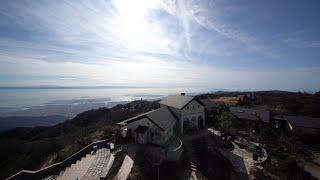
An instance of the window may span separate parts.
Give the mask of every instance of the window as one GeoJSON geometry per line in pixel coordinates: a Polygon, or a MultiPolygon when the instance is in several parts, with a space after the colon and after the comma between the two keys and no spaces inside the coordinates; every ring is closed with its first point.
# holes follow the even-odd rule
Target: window
{"type": "Polygon", "coordinates": [[[198,105],[198,110],[200,107],[200,105],[198,105]]]}
{"type": "Polygon", "coordinates": [[[194,110],[194,106],[193,104],[193,108],[194,110]]]}
{"type": "Polygon", "coordinates": [[[187,106],[187,109],[189,109],[189,106],[187,106]]]}

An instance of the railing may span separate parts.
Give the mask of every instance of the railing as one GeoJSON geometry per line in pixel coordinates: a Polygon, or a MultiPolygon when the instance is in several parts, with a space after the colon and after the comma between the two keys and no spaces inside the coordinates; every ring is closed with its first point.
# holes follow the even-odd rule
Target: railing
{"type": "Polygon", "coordinates": [[[69,166],[73,163],[80,159],[85,155],[92,151],[94,146],[97,146],[97,148],[107,147],[107,142],[109,142],[109,140],[100,140],[102,141],[97,141],[90,144],[80,150],[62,161],[51,165],[42,169],[34,171],[26,170],[22,170],[19,172],[8,178],[7,179],[7,180],[24,179],[40,179],[50,175],[51,174],[56,173],[69,166]]]}

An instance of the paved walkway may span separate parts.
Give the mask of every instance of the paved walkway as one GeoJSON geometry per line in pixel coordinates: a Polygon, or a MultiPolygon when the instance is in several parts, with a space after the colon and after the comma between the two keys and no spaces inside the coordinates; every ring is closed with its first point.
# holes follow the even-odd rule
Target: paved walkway
{"type": "Polygon", "coordinates": [[[106,177],[107,174],[109,170],[110,169],[114,159],[114,155],[112,154],[110,154],[110,150],[106,148],[102,148],[104,149],[99,149],[96,153],[94,160],[90,166],[87,170],[86,174],[80,179],[83,180],[87,180],[92,179],[92,180],[96,179],[100,179],[100,177],[106,177]]]}
{"type": "Polygon", "coordinates": [[[100,179],[100,177],[105,177],[107,174],[113,163],[114,159],[114,155],[110,153],[110,150],[106,148],[100,148],[102,149],[98,149],[96,153],[92,155],[88,154],[84,157],[77,161],[73,164],[65,169],[66,170],[61,171],[58,177],[53,177],[53,176],[46,178],[49,179],[68,180],[79,179],[83,180],[92,179],[100,179]]]}
{"type": "Polygon", "coordinates": [[[238,172],[248,174],[250,173],[250,169],[254,164],[254,162],[252,158],[252,154],[240,148],[235,144],[234,143],[234,148],[233,150],[229,150],[221,147],[219,143],[218,142],[221,134],[220,133],[220,132],[211,128],[208,128],[209,131],[213,134],[213,138],[209,139],[208,142],[209,144],[212,148],[217,150],[223,155],[231,162],[234,167],[236,172],[238,172]]]}
{"type": "Polygon", "coordinates": [[[303,169],[308,172],[314,177],[320,179],[320,166],[312,162],[308,162],[304,165],[303,169]]]}
{"type": "Polygon", "coordinates": [[[133,160],[130,156],[126,155],[126,156],[122,164],[122,165],[117,174],[114,178],[114,180],[126,180],[133,166],[134,161],[133,160]]]}
{"type": "Polygon", "coordinates": [[[74,164],[73,164],[65,169],[66,170],[61,171],[58,177],[57,178],[58,180],[62,180],[79,179],[84,175],[90,166],[93,161],[95,157],[95,155],[88,154],[80,160],[79,160],[74,164]]]}
{"type": "Polygon", "coordinates": [[[189,159],[189,170],[188,168],[185,172],[185,177],[182,179],[191,180],[195,180],[202,179],[200,180],[206,179],[197,168],[198,162],[197,164],[196,152],[195,152],[193,147],[192,146],[192,141],[199,138],[206,137],[210,132],[206,129],[202,129],[204,130],[197,131],[192,134],[187,134],[183,136],[183,140],[186,150],[187,148],[189,159]],[[201,177],[198,177],[199,176],[201,177]]]}
{"type": "Polygon", "coordinates": [[[187,149],[188,155],[190,159],[188,163],[189,163],[188,165],[189,167],[184,171],[185,175],[184,179],[187,180],[196,180],[198,179],[196,175],[197,167],[197,163],[194,150],[193,149],[188,141],[184,141],[185,148],[187,149]]]}

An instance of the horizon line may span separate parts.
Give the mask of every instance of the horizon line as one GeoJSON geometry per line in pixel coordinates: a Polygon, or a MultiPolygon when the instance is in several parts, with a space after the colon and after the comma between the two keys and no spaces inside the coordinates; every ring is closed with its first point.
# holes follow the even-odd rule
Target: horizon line
{"type": "MultiPolygon", "coordinates": [[[[96,89],[115,88],[167,88],[169,87],[151,86],[105,86],[80,86],[82,85],[76,86],[70,86],[50,85],[35,85],[33,86],[0,86],[0,89],[46,89],[96,89]]],[[[300,92],[304,93],[304,92],[313,94],[314,93],[318,91],[312,90],[314,91],[296,90],[284,90],[276,89],[272,89],[248,90],[250,89],[242,90],[228,89],[222,88],[220,89],[212,88],[212,91],[211,89],[210,93],[219,92],[250,92],[269,91],[273,91],[292,92],[296,92],[296,93],[300,92]]],[[[178,88],[188,88],[186,87],[175,87],[178,88]]],[[[205,93],[209,93],[209,92],[205,92],[205,93]]]]}
{"type": "Polygon", "coordinates": [[[85,88],[89,88],[87,89],[96,88],[130,88],[153,88],[149,86],[68,86],[50,85],[35,85],[33,86],[0,86],[0,89],[68,89],[85,88]]]}

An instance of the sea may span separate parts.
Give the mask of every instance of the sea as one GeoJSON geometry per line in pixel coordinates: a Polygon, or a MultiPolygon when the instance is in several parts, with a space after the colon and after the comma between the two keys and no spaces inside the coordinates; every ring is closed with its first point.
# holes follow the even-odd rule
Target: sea
{"type": "MultiPolygon", "coordinates": [[[[131,101],[140,99],[149,100],[155,100],[171,94],[178,94],[182,92],[191,95],[202,93],[213,92],[213,89],[205,88],[183,87],[104,87],[24,87],[11,87],[9,88],[0,88],[0,116],[10,116],[14,115],[29,116],[39,116],[59,114],[59,109],[66,111],[66,107],[72,106],[74,108],[80,106],[79,110],[90,109],[96,108],[102,106],[110,107],[115,105],[118,103],[125,103],[131,101]]],[[[74,113],[69,114],[65,113],[69,116],[73,116],[74,113]]],[[[75,111],[76,114],[79,111],[75,111]]],[[[63,114],[66,112],[60,112],[63,114]]]]}
{"type": "Polygon", "coordinates": [[[46,88],[40,87],[39,88],[35,87],[30,88],[30,87],[23,88],[17,87],[18,88],[11,87],[13,88],[0,88],[0,107],[27,107],[41,105],[56,101],[74,100],[93,99],[110,99],[107,101],[131,101],[139,99],[155,99],[160,98],[167,95],[174,94],[178,94],[182,92],[192,95],[200,93],[211,92],[213,91],[208,88],[190,88],[154,87],[55,87],[50,87],[46,88]]]}
{"type": "Polygon", "coordinates": [[[104,107],[110,108],[118,104],[124,104],[136,100],[158,100],[168,95],[174,94],[185,93],[188,95],[194,95],[204,93],[213,92],[213,89],[180,87],[176,88],[170,87],[60,87],[51,86],[47,87],[0,87],[0,133],[17,127],[53,126],[66,120],[71,119],[80,113],[88,110],[101,108],[104,107]]]}

